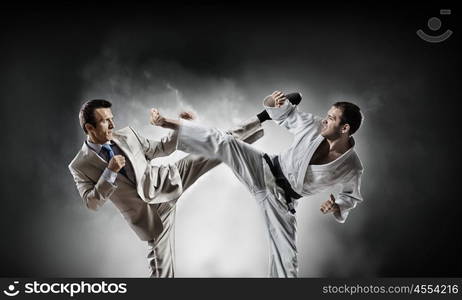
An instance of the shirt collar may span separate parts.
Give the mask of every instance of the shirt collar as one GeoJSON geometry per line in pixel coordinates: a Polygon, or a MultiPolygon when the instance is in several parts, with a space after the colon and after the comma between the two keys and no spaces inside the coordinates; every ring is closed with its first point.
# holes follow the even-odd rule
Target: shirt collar
{"type": "MultiPolygon", "coordinates": [[[[88,136],[86,142],[89,147],[97,153],[100,153],[102,146],[102,144],[96,144],[92,142],[91,142],[89,137],[88,136]]],[[[112,142],[108,141],[104,144],[112,144],[110,143],[112,142]]]]}

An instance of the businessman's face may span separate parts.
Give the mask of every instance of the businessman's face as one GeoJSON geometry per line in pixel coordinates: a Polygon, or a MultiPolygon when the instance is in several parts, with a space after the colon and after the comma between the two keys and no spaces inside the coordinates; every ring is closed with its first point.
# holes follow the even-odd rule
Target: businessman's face
{"type": "Polygon", "coordinates": [[[113,120],[113,116],[110,108],[98,108],[94,111],[96,123],[96,127],[94,127],[90,124],[87,124],[87,130],[92,142],[99,144],[103,144],[112,139],[113,137],[112,133],[115,126],[113,120]]]}
{"type": "Polygon", "coordinates": [[[347,133],[349,129],[349,125],[345,124],[341,124],[342,119],[341,119],[343,112],[339,109],[335,107],[331,107],[329,111],[328,110],[327,115],[322,122],[323,126],[321,131],[321,135],[327,139],[334,140],[338,138],[343,134],[347,133]]]}

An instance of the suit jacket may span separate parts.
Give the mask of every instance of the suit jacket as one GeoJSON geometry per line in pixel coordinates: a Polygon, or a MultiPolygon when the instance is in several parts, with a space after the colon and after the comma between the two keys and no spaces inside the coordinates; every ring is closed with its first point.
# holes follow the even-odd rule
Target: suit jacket
{"type": "Polygon", "coordinates": [[[143,137],[130,127],[126,127],[113,133],[113,141],[124,153],[126,158],[132,164],[135,177],[135,184],[119,173],[113,185],[101,177],[108,163],[97,154],[84,143],[81,149],[69,165],[69,168],[81,197],[88,208],[95,211],[108,200],[112,201],[141,240],[153,240],[162,232],[163,226],[157,211],[157,204],[177,199],[183,192],[182,182],[176,165],[151,166],[150,161],[154,158],[168,155],[175,151],[177,139],[177,131],[172,132],[160,141],[149,140],[143,137]]]}

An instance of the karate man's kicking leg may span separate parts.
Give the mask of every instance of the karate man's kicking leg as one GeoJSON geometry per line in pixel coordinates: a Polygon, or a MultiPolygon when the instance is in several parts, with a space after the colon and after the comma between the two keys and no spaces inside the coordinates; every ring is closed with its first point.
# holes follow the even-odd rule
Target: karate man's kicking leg
{"type": "MultiPolygon", "coordinates": [[[[147,257],[150,265],[151,273],[151,277],[174,277],[174,254],[175,244],[174,246],[175,237],[174,232],[175,226],[176,206],[177,200],[157,204],[157,211],[162,222],[163,226],[163,231],[156,240],[148,241],[149,252],[147,257]]],[[[175,163],[181,178],[183,193],[204,174],[222,162],[219,160],[193,154],[190,154],[175,163]]],[[[224,134],[240,140],[246,143],[253,143],[264,135],[259,120],[251,119],[236,126],[224,134]]],[[[186,115],[181,117],[189,119],[186,115]]]]}

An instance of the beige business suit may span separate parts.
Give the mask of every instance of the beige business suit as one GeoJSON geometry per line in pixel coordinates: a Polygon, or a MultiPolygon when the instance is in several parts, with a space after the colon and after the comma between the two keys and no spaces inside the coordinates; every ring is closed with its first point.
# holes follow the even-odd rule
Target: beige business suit
{"type": "MultiPolygon", "coordinates": [[[[173,164],[158,166],[152,166],[150,162],[154,158],[168,155],[176,150],[177,136],[176,131],[158,141],[147,139],[143,137],[129,126],[114,132],[113,137],[113,143],[119,147],[133,171],[131,180],[125,176],[119,173],[113,185],[101,176],[106,168],[108,163],[84,142],[82,147],[70,164],[69,168],[81,197],[88,208],[95,211],[104,204],[107,200],[111,200],[141,240],[148,241],[149,249],[148,259],[150,263],[152,277],[174,277],[174,230],[176,202],[183,192],[203,174],[220,163],[216,160],[211,160],[195,155],[189,155],[173,164]]],[[[264,134],[259,122],[255,118],[241,124],[227,133],[252,144],[264,134]]]]}

